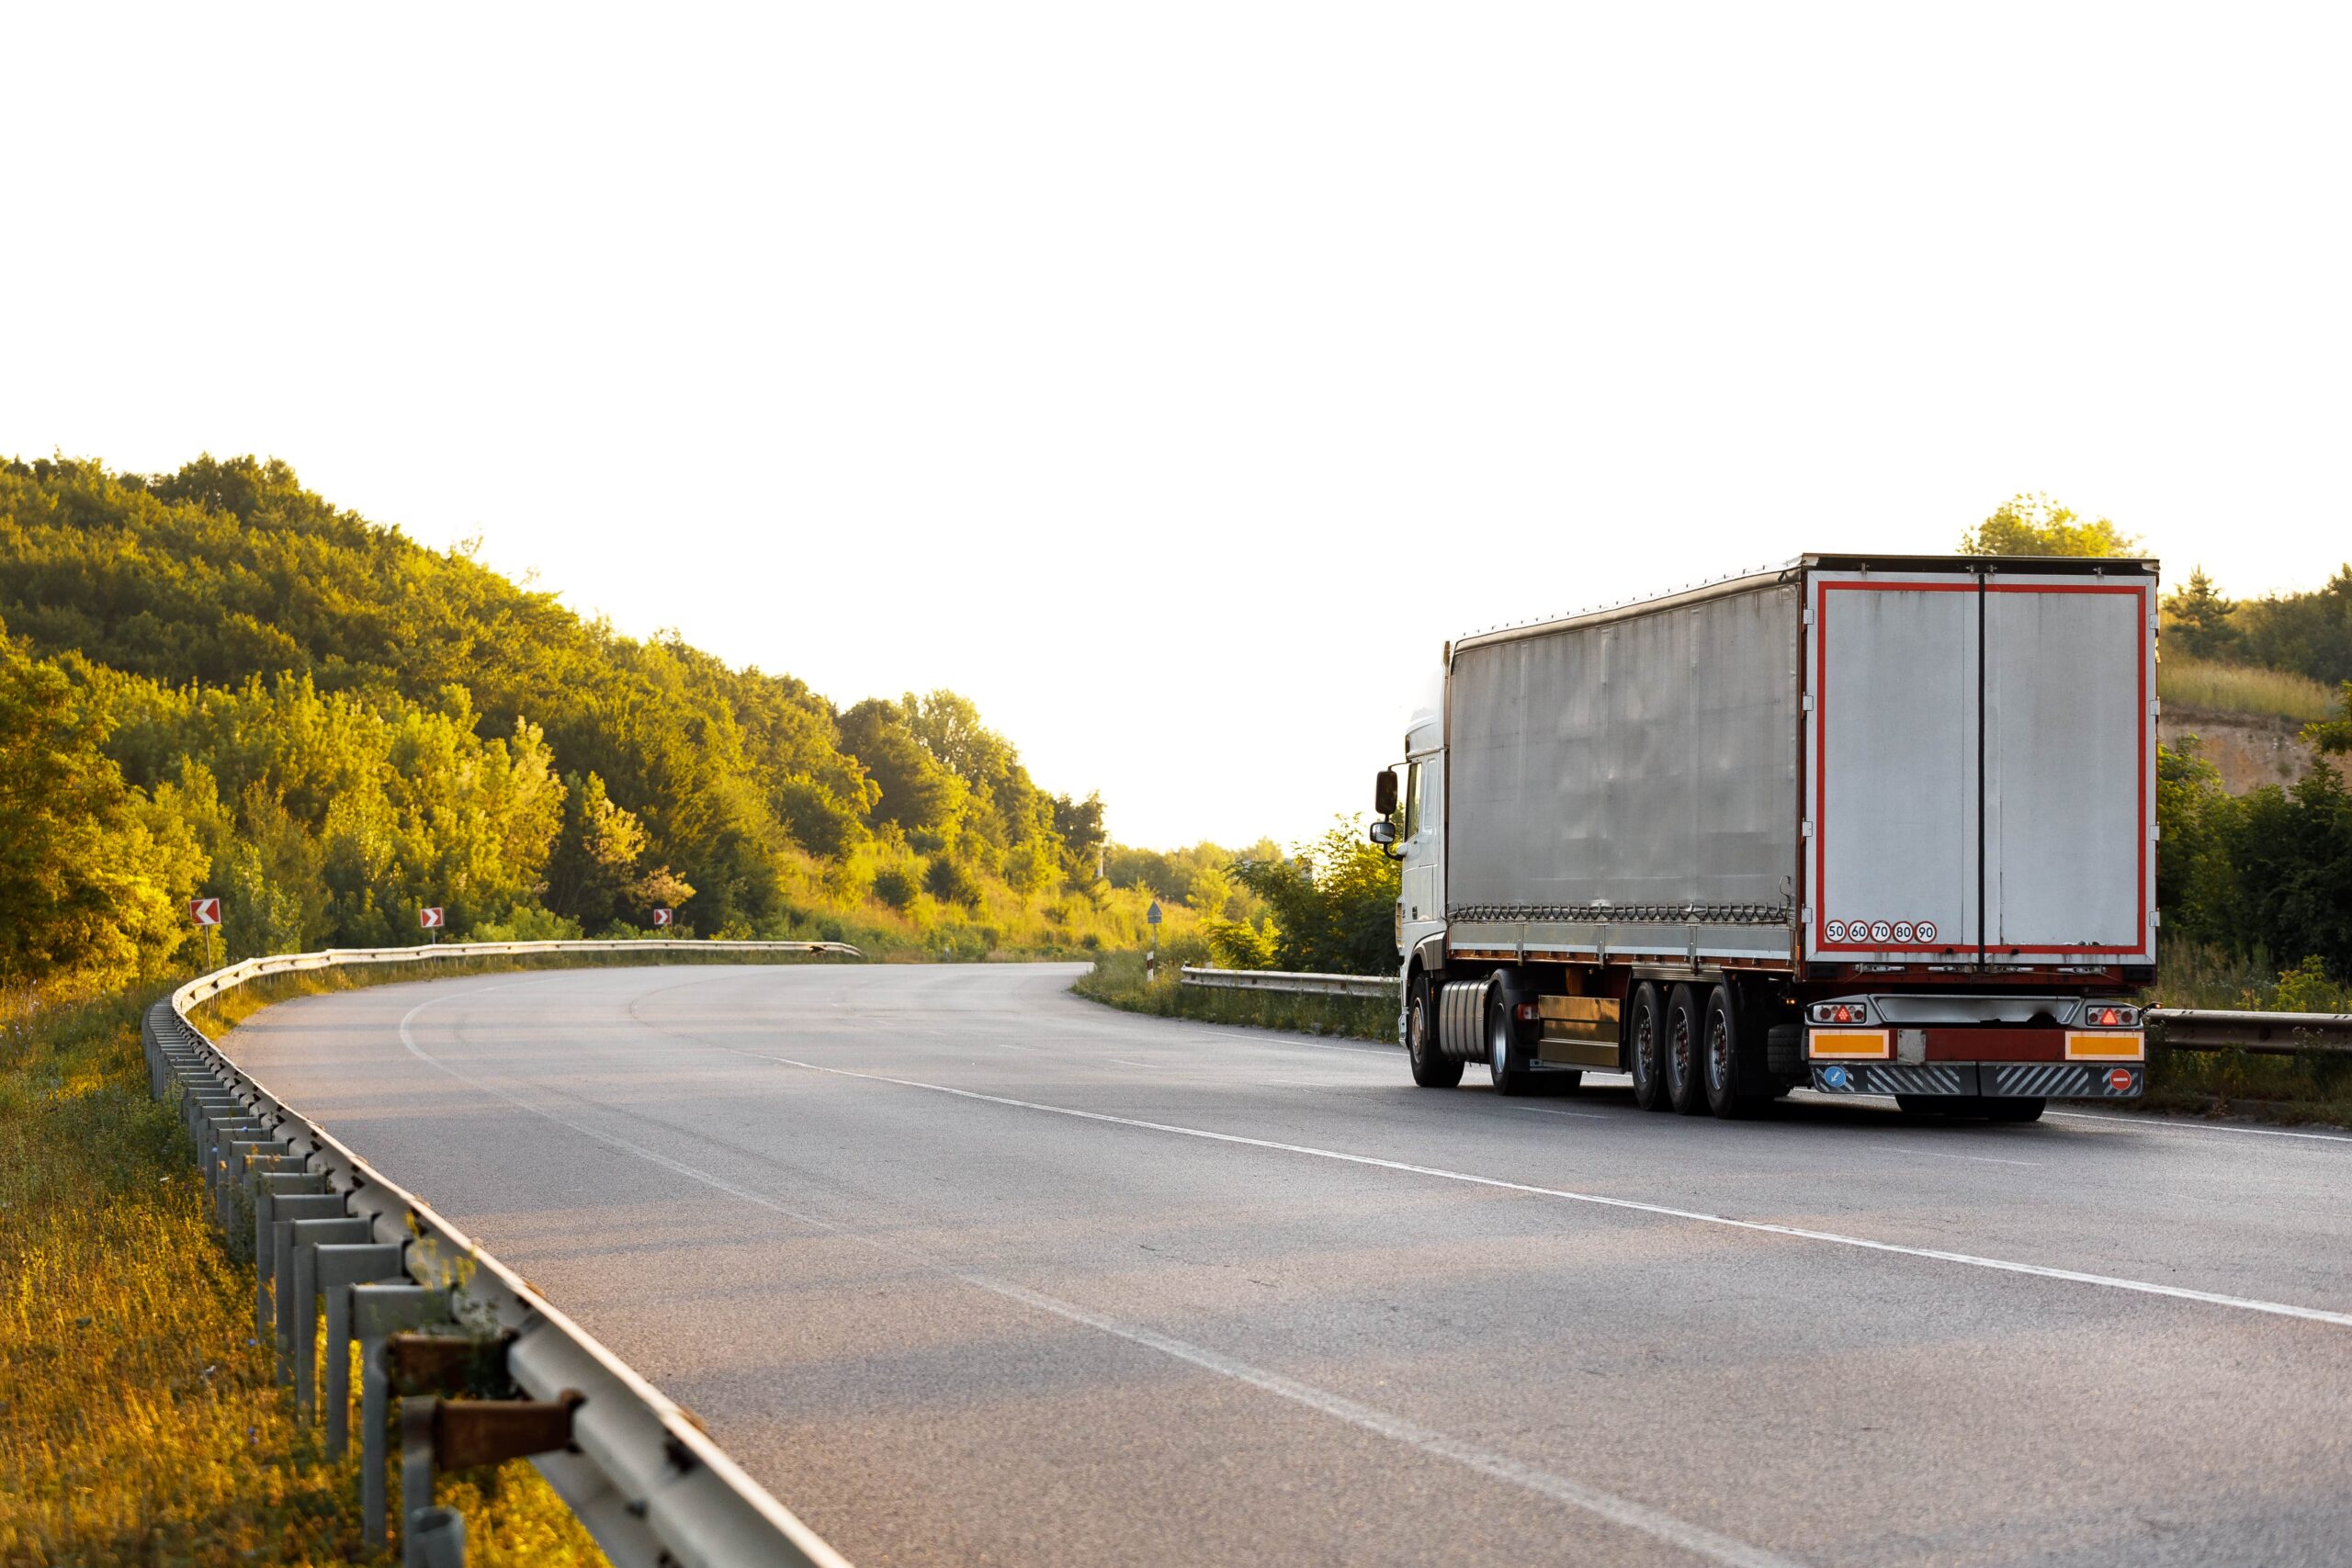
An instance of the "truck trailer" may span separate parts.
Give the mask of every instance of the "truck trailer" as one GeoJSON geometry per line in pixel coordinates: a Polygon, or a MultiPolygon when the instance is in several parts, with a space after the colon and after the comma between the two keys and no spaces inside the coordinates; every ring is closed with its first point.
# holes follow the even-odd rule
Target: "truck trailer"
{"type": "Polygon", "coordinates": [[[1626,1072],[1644,1109],[1739,1117],[1799,1086],[1832,1095],[1892,1095],[1905,1111],[2024,1122],[2052,1099],[2132,1100],[2143,1092],[2145,1049],[2135,995],[2154,978],[2156,561],[2142,559],[1809,556],[1657,597],[1469,636],[1445,646],[1442,704],[1409,721],[1403,761],[1378,773],[1372,838],[1399,861],[1400,1036],[1417,1085],[1451,1089],[1477,1059],[1504,1095],[1573,1089],[1587,1069],[1626,1072]]]}

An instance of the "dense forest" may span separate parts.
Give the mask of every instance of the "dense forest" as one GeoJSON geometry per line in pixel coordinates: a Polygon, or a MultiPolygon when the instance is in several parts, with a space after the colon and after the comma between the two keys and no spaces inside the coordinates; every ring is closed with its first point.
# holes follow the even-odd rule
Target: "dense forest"
{"type": "Polygon", "coordinates": [[[834,938],[963,956],[1139,944],[1152,892],[1245,919],[1258,908],[1214,845],[1188,852],[1184,880],[1106,877],[1102,801],[1046,793],[968,701],[947,690],[837,707],[792,677],[729,666],[673,637],[633,640],[482,566],[466,550],[437,552],[322,501],[277,461],[203,457],[167,476],[114,473],[93,462],[53,460],[0,466],[0,984],[69,995],[192,963],[197,952],[183,901],[199,892],[222,897],[229,954],[419,941],[418,908],[444,906],[453,938],[644,932],[655,908],[673,908],[685,934],[834,938]]]}

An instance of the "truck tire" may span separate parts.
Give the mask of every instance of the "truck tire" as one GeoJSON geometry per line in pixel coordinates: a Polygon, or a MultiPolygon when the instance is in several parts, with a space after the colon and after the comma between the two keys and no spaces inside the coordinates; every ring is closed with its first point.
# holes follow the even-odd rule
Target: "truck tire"
{"type": "Polygon", "coordinates": [[[1665,1010],[1657,984],[1644,981],[1635,987],[1627,1015],[1627,1029],[1623,1051],[1627,1069],[1633,1080],[1634,1104],[1645,1111],[1661,1111],[1668,1108],[1664,1088],[1662,1048],[1665,1032],[1665,1010]]]}
{"type": "Polygon", "coordinates": [[[1700,1070],[1706,1110],[1717,1119],[1733,1119],[1754,1114],[1762,1101],[1757,1096],[1743,1092],[1743,1083],[1757,1075],[1749,1057],[1755,1053],[1730,986],[1719,983],[1708,992],[1702,1020],[1700,1070]]]}
{"type": "Polygon", "coordinates": [[[1661,1053],[1665,1090],[1672,1110],[1682,1114],[1696,1114],[1705,1107],[1702,1056],[1703,1049],[1704,1015],[1699,993],[1688,983],[1675,985],[1667,1010],[1661,1053]]]}
{"type": "Polygon", "coordinates": [[[1459,1059],[1444,1055],[1438,1048],[1434,1032],[1432,987],[1425,974],[1414,975],[1408,995],[1406,1040],[1412,1079],[1419,1088],[1450,1089],[1459,1085],[1465,1065],[1459,1059]]]}
{"type": "Polygon", "coordinates": [[[1528,1049],[1516,1039],[1510,997],[1499,985],[1491,989],[1487,1003],[1486,1023],[1488,1064],[1495,1091],[1503,1096],[1524,1096],[1536,1092],[1528,1049]]]}

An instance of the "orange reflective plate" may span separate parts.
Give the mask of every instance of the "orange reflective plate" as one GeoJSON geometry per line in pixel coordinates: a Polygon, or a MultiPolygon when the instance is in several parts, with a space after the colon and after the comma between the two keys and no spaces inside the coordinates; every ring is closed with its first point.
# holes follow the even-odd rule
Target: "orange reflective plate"
{"type": "Polygon", "coordinates": [[[1817,1059],[1885,1059],[1891,1055],[1889,1032],[1882,1029],[1813,1029],[1807,1037],[1810,1055],[1817,1059]]]}
{"type": "Polygon", "coordinates": [[[2144,1033],[2137,1031],[2093,1032],[2069,1031],[2066,1035],[2066,1055],[2071,1060],[2097,1059],[2142,1060],[2144,1056],[2144,1033]]]}

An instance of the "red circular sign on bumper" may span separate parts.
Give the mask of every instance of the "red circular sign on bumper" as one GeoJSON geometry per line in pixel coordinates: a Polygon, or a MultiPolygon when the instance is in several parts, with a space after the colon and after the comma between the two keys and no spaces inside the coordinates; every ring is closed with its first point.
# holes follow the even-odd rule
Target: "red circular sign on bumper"
{"type": "Polygon", "coordinates": [[[2128,1091],[2133,1085],[2133,1074],[2129,1068],[2118,1067],[2111,1070],[2107,1077],[2108,1086],[2112,1091],[2120,1093],[2128,1091]]]}

